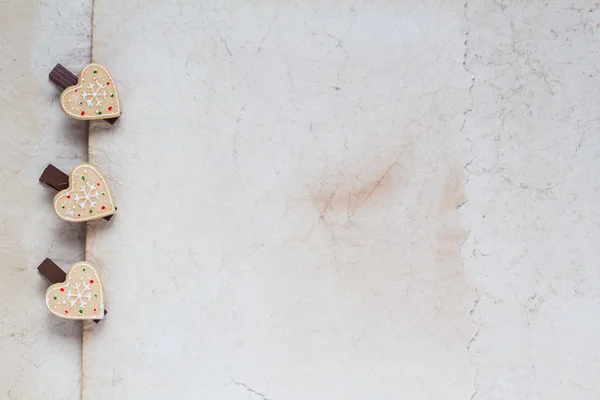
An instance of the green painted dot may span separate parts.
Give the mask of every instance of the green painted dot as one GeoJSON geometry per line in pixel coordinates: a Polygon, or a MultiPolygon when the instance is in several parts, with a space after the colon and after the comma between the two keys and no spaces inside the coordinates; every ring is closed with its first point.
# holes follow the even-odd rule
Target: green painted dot
{"type": "Polygon", "coordinates": [[[105,195],[104,191],[102,194],[103,195],[105,195]]]}
{"type": "Polygon", "coordinates": [[[82,105],[82,102],[79,102],[80,105],[82,105]]]}
{"type": "Polygon", "coordinates": [[[89,213],[92,214],[94,212],[91,210],[89,210],[89,213]]]}
{"type": "Polygon", "coordinates": [[[96,294],[93,296],[98,297],[98,295],[96,294]]]}
{"type": "Polygon", "coordinates": [[[81,179],[85,181],[85,176],[80,177],[83,178],[81,179]]]}
{"type": "Polygon", "coordinates": [[[84,267],[83,269],[84,273],[86,270],[84,267]]]}
{"type": "Polygon", "coordinates": [[[62,208],[64,209],[65,207],[63,204],[62,208]]]}
{"type": "Polygon", "coordinates": [[[79,313],[82,314],[83,312],[83,310],[79,310],[79,313]]]}
{"type": "Polygon", "coordinates": [[[55,296],[52,298],[55,300],[58,298],[55,296]]]}
{"type": "Polygon", "coordinates": [[[98,115],[102,115],[102,112],[100,111],[97,112],[98,115]]]}
{"type": "Polygon", "coordinates": [[[96,74],[97,72],[97,70],[93,70],[93,73],[96,74]]]}
{"type": "Polygon", "coordinates": [[[110,97],[114,97],[114,93],[111,93],[110,97]]]}

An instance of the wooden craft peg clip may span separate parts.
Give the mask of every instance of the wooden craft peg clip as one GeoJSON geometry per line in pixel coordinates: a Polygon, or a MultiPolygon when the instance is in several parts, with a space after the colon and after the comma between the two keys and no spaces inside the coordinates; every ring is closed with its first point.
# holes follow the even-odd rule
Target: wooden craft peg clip
{"type": "Polygon", "coordinates": [[[98,64],[93,63],[84,66],[77,76],[60,64],[56,65],[49,74],[49,79],[63,90],[60,99],[61,109],[70,117],[81,120],[95,120],[102,119],[113,125],[121,114],[119,99],[114,80],[106,69],[98,64]]]}
{"type": "Polygon", "coordinates": [[[39,272],[52,283],[46,292],[46,305],[52,313],[62,318],[69,319],[86,320],[90,319],[97,323],[108,313],[104,306],[102,283],[96,267],[88,261],[83,261],[73,264],[67,273],[47,257],[38,267],[39,272]]]}
{"type": "Polygon", "coordinates": [[[117,209],[113,202],[111,193],[106,181],[98,169],[90,164],[85,163],[75,166],[69,176],[51,164],[46,167],[39,179],[43,183],[59,191],[54,198],[54,210],[60,218],[70,222],[83,222],[103,218],[109,222],[117,209]]]}

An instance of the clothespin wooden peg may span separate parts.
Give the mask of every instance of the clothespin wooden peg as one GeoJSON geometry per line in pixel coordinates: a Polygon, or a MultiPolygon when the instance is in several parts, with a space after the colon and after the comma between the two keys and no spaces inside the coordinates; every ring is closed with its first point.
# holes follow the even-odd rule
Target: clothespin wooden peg
{"type": "Polygon", "coordinates": [[[97,267],[88,261],[81,261],[72,265],[66,273],[50,259],[46,258],[38,267],[39,272],[53,284],[46,290],[45,301],[48,308],[53,314],[65,319],[92,320],[97,323],[107,314],[104,303],[102,282],[97,267]]]}
{"type": "Polygon", "coordinates": [[[49,79],[63,90],[60,99],[61,108],[70,117],[81,120],[94,120],[103,119],[113,125],[121,114],[119,99],[114,80],[106,69],[99,64],[93,63],[83,67],[77,76],[60,64],[56,65],[49,74],[49,79]]]}
{"type": "Polygon", "coordinates": [[[109,221],[117,209],[114,204],[107,182],[98,169],[90,164],[85,163],[77,165],[71,171],[69,176],[51,164],[48,165],[40,177],[39,181],[58,191],[53,202],[55,211],[60,218],[72,222],[83,222],[103,218],[109,221]]]}

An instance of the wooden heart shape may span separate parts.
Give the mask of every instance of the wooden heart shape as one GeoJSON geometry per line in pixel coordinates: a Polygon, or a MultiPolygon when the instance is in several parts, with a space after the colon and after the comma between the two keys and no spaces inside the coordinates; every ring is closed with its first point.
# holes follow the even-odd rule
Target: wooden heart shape
{"type": "Polygon", "coordinates": [[[46,304],[49,310],[54,314],[62,318],[82,320],[89,319],[102,319],[104,316],[103,292],[102,283],[96,267],[87,261],[81,261],[74,264],[69,268],[65,282],[53,284],[46,290],[46,304]]]}
{"type": "Polygon", "coordinates": [[[118,118],[121,114],[118,95],[113,79],[105,68],[98,64],[92,63],[84,67],[80,72],[78,76],[78,85],[67,87],[62,93],[60,97],[60,102],[62,110],[68,115],[76,119],[85,120],[91,120],[113,118],[118,118]]]}
{"type": "Polygon", "coordinates": [[[72,169],[69,176],[69,187],[59,192],[54,199],[54,207],[55,211],[59,217],[65,220],[73,222],[83,222],[105,217],[114,214],[116,210],[112,198],[110,191],[105,179],[95,167],[89,164],[81,164],[72,169]]]}

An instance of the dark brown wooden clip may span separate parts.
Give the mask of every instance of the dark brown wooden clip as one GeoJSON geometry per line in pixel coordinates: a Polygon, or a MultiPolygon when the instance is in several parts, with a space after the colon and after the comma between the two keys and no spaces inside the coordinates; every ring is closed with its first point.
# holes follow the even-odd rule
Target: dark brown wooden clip
{"type": "MultiPolygon", "coordinates": [[[[67,275],[63,270],[50,259],[46,258],[37,268],[40,273],[49,281],[53,284],[65,282],[67,275]]],[[[102,321],[97,319],[92,321],[96,323],[102,321]]],[[[104,315],[108,314],[106,308],[104,311],[104,315]]]]}
{"type": "MultiPolygon", "coordinates": [[[[57,191],[59,191],[67,189],[69,185],[69,176],[62,171],[51,164],[49,164],[45,169],[39,179],[39,181],[49,186],[57,191]]],[[[104,217],[105,221],[110,221],[114,214],[104,217]]]]}
{"type": "MultiPolygon", "coordinates": [[[[63,90],[71,86],[74,86],[78,84],[78,77],[66,68],[59,63],[50,71],[49,75],[49,79],[55,84],[63,90]]],[[[103,120],[113,125],[117,121],[119,117],[114,118],[108,118],[103,120]]]]}
{"type": "Polygon", "coordinates": [[[52,69],[49,75],[49,79],[58,86],[64,90],[65,89],[70,86],[77,85],[78,81],[77,76],[72,73],[67,69],[59,63],[52,69]]]}
{"type": "Polygon", "coordinates": [[[68,188],[69,184],[69,176],[51,164],[49,164],[45,169],[39,179],[43,183],[51,187],[57,191],[63,190],[68,188]]]}

